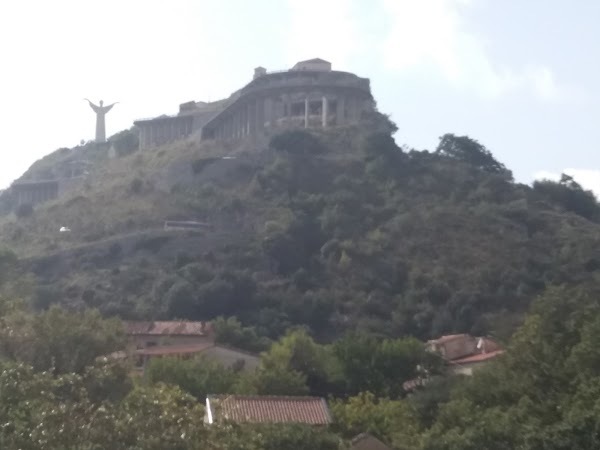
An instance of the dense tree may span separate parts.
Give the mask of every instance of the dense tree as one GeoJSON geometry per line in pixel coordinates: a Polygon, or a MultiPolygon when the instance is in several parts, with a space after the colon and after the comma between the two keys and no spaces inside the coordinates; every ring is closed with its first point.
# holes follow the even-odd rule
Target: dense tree
{"type": "Polygon", "coordinates": [[[223,394],[232,393],[237,379],[235,371],[224,367],[217,362],[208,358],[201,358],[182,360],[175,358],[160,358],[151,360],[145,370],[145,375],[148,381],[155,383],[162,382],[178,386],[185,391],[193,395],[202,402],[208,394],[223,394]]]}
{"type": "Polygon", "coordinates": [[[409,403],[405,401],[376,398],[373,394],[366,392],[350,398],[346,401],[333,401],[331,406],[336,422],[335,427],[341,431],[345,436],[352,437],[364,432],[368,432],[393,445],[398,450],[410,450],[418,448],[420,436],[420,426],[414,410],[409,403]]]}
{"type": "Polygon", "coordinates": [[[405,394],[401,383],[426,373],[434,373],[440,370],[440,363],[435,356],[426,352],[422,343],[415,339],[378,339],[372,335],[358,334],[351,334],[333,343],[333,352],[341,364],[346,393],[357,394],[364,391],[369,391],[378,396],[396,398],[405,394]]]}
{"type": "Polygon", "coordinates": [[[284,372],[288,371],[301,375],[312,393],[316,395],[327,395],[339,381],[340,372],[336,359],[331,357],[330,350],[316,343],[304,330],[297,330],[289,333],[277,342],[273,344],[269,351],[262,356],[261,367],[265,372],[284,372]]]}
{"type": "Polygon", "coordinates": [[[600,438],[596,426],[599,421],[595,392],[600,384],[600,371],[594,361],[600,306],[597,288],[591,285],[572,289],[553,289],[537,300],[530,315],[515,336],[506,356],[497,363],[475,374],[473,378],[457,386],[452,393],[450,401],[441,407],[433,425],[426,435],[424,449],[504,449],[515,448],[538,449],[594,449],[600,438]]]}
{"type": "Polygon", "coordinates": [[[435,152],[441,155],[453,158],[489,172],[503,174],[513,177],[503,164],[497,161],[489,150],[477,141],[466,136],[457,136],[453,134],[446,134],[440,138],[440,141],[435,152]]]}
{"type": "Polygon", "coordinates": [[[16,311],[0,318],[0,351],[5,358],[26,363],[41,371],[50,370],[56,373],[81,373],[99,357],[123,348],[125,341],[124,330],[120,321],[114,319],[104,320],[97,311],[90,310],[83,313],[72,313],[53,305],[48,311],[34,315],[21,311],[16,311]]]}
{"type": "Polygon", "coordinates": [[[230,345],[237,348],[255,352],[259,352],[268,349],[271,343],[269,339],[263,336],[259,336],[255,327],[244,327],[238,319],[234,317],[230,317],[226,319],[221,316],[212,321],[212,326],[214,330],[216,342],[230,345]]]}
{"type": "Polygon", "coordinates": [[[269,147],[280,152],[286,152],[293,155],[309,155],[322,151],[322,144],[314,135],[307,131],[301,130],[290,130],[276,135],[270,140],[269,147]]]}
{"type": "Polygon", "coordinates": [[[560,181],[556,182],[548,180],[535,181],[533,185],[534,191],[546,199],[556,204],[565,209],[588,219],[596,221],[600,219],[600,206],[595,196],[592,191],[585,190],[571,177],[565,174],[562,174],[560,181]]]}

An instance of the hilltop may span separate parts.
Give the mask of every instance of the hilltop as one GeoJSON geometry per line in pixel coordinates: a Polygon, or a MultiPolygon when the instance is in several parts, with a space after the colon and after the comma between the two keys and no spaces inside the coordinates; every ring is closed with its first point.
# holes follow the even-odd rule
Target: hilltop
{"type": "Polygon", "coordinates": [[[532,187],[514,182],[509,171],[483,146],[470,138],[446,135],[435,152],[398,148],[391,136],[394,125],[379,115],[368,124],[310,131],[287,131],[261,143],[233,146],[215,142],[183,141],[141,151],[124,150],[110,159],[104,150],[88,146],[59,151],[32,165],[25,178],[41,179],[67,156],[83,155],[90,162],[80,183],[53,201],[36,206],[30,216],[4,215],[0,223],[0,244],[16,254],[24,271],[33,274],[37,282],[31,301],[37,309],[57,302],[74,308],[95,307],[105,314],[128,318],[179,318],[207,320],[220,316],[235,316],[262,335],[277,337],[292,325],[305,325],[325,340],[353,328],[389,336],[413,335],[422,338],[457,331],[509,337],[534,298],[553,284],[576,284],[594,276],[600,265],[594,250],[600,241],[598,205],[591,194],[566,177],[561,183],[543,182],[532,187]],[[166,231],[163,226],[166,220],[193,220],[207,225],[192,231],[166,231]],[[72,230],[68,233],[57,232],[62,225],[72,230]]]}

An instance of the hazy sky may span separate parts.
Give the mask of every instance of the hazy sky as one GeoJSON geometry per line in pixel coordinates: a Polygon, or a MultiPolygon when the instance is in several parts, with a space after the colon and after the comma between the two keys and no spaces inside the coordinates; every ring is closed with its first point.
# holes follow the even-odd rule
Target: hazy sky
{"type": "Polygon", "coordinates": [[[419,149],[433,149],[443,133],[467,134],[487,146],[524,183],[539,175],[554,176],[566,170],[585,186],[600,193],[600,150],[596,135],[600,124],[600,0],[168,0],[7,0],[0,3],[0,53],[2,72],[0,79],[0,127],[3,132],[0,188],[9,184],[35,160],[56,149],[94,138],[94,114],[82,98],[120,103],[107,115],[107,135],[131,126],[134,119],[176,112],[179,104],[189,100],[217,100],[250,82],[254,67],[261,65],[270,70],[286,69],[297,61],[318,56],[332,62],[335,69],[351,71],[370,79],[380,111],[390,114],[399,127],[397,142],[419,149]]]}

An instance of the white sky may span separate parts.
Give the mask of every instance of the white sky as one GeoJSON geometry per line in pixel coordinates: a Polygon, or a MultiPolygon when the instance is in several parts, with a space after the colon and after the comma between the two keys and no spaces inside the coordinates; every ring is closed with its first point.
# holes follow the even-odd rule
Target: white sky
{"type": "Polygon", "coordinates": [[[134,119],[176,112],[179,104],[189,100],[214,100],[226,96],[250,81],[254,67],[261,65],[271,70],[287,68],[298,60],[320,56],[333,62],[334,68],[352,71],[369,78],[381,112],[390,113],[400,128],[397,140],[412,147],[433,149],[444,132],[467,134],[483,143],[514,172],[519,181],[530,182],[535,176],[554,176],[568,170],[583,185],[600,193],[600,155],[595,134],[600,122],[600,59],[600,1],[592,0],[311,0],[170,0],[52,0],[13,0],[0,3],[0,53],[2,72],[0,79],[0,126],[4,134],[0,186],[6,186],[34,161],[57,148],[73,146],[94,136],[94,115],[82,98],[120,103],[107,115],[107,135],[131,126],[134,119]]]}

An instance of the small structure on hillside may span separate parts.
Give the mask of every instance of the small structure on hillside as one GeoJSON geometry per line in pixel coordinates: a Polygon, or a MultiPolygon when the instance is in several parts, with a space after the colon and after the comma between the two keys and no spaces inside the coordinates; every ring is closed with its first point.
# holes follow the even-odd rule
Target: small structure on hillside
{"type": "Polygon", "coordinates": [[[473,371],[505,352],[498,343],[486,337],[475,337],[468,334],[455,334],[443,336],[437,339],[428,341],[426,345],[428,350],[439,354],[446,362],[451,371],[457,374],[472,375],[473,371]]]}
{"type": "Polygon", "coordinates": [[[237,423],[276,423],[287,424],[294,423],[321,426],[332,424],[331,413],[325,399],[320,397],[282,396],[253,396],[231,395],[209,395],[206,399],[206,409],[205,422],[209,424],[229,421],[237,423]]]}
{"type": "Polygon", "coordinates": [[[392,450],[391,448],[375,437],[370,434],[366,433],[361,433],[361,434],[353,438],[351,442],[350,450],[392,450]]]}
{"type": "Polygon", "coordinates": [[[164,345],[188,345],[214,343],[214,337],[212,328],[210,323],[206,322],[180,321],[130,321],[125,323],[126,332],[131,346],[135,349],[142,349],[155,346],[164,345]]]}
{"type": "Polygon", "coordinates": [[[41,180],[39,181],[19,181],[12,184],[10,188],[10,192],[14,196],[16,205],[18,206],[26,204],[34,205],[48,201],[57,198],[59,193],[59,184],[58,180],[41,180]]]}

